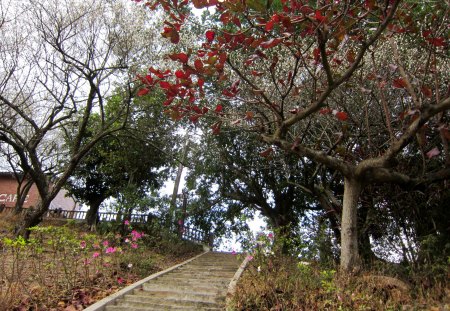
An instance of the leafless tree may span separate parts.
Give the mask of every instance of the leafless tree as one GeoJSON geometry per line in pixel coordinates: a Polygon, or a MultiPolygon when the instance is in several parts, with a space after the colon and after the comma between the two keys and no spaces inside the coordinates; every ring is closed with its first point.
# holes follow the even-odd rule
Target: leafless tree
{"type": "Polygon", "coordinates": [[[38,224],[49,207],[52,201],[79,162],[99,140],[125,126],[128,112],[134,93],[134,73],[129,70],[130,57],[136,54],[135,42],[142,40],[144,28],[139,32],[132,26],[136,14],[126,14],[127,7],[123,2],[100,0],[77,1],[73,0],[59,0],[41,1],[29,0],[21,3],[13,21],[1,24],[0,35],[2,43],[0,50],[0,143],[10,146],[17,156],[21,170],[27,173],[38,189],[41,199],[38,205],[28,211],[17,228],[16,235],[29,236],[29,228],[38,224]],[[106,103],[114,91],[123,101],[113,117],[104,113],[106,103]],[[94,115],[99,116],[101,126],[88,133],[87,128],[94,115]]]}

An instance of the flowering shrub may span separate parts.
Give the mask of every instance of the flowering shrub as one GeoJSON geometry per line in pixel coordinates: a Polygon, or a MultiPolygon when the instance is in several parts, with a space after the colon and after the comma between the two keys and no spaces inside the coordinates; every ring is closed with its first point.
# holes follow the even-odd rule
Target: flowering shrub
{"type": "Polygon", "coordinates": [[[133,271],[138,262],[124,261],[132,259],[137,260],[141,246],[144,233],[134,230],[128,221],[125,221],[126,235],[109,235],[105,237],[85,233],[77,235],[67,227],[56,227],[52,226],[32,228],[34,238],[26,241],[21,237],[16,239],[4,238],[0,241],[3,250],[2,259],[7,255],[11,263],[0,259],[0,306],[17,306],[25,310],[27,305],[32,303],[36,305],[42,304],[39,310],[47,310],[48,301],[43,301],[45,296],[47,300],[53,299],[65,291],[64,297],[70,297],[74,290],[84,298],[77,302],[65,301],[59,302],[58,305],[74,304],[84,307],[92,303],[94,298],[86,298],[87,293],[80,293],[79,289],[93,288],[97,290],[99,285],[108,284],[111,291],[140,279],[143,275],[138,275],[133,271]],[[25,292],[16,286],[25,281],[40,289],[23,299],[25,292]],[[128,256],[132,249],[134,256],[128,256]]]}

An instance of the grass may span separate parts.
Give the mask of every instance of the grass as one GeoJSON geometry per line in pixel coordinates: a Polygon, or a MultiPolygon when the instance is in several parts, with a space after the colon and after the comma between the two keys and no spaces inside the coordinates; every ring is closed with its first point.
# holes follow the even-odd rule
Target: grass
{"type": "Polygon", "coordinates": [[[0,214],[0,292],[0,310],[28,310],[51,311],[64,310],[69,311],[82,309],[134,282],[155,272],[160,271],[185,260],[201,252],[200,247],[179,240],[154,225],[146,228],[134,228],[129,225],[118,224],[114,233],[95,234],[87,230],[81,225],[72,221],[47,221],[33,230],[31,241],[12,238],[11,233],[17,218],[6,214],[0,214]]]}

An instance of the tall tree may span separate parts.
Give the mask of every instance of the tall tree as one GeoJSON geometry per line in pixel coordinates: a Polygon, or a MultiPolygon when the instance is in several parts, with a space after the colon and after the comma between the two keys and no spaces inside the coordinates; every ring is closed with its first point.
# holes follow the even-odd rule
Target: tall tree
{"type": "Polygon", "coordinates": [[[17,234],[29,236],[28,228],[37,225],[53,199],[81,160],[98,141],[123,128],[127,121],[127,117],[134,92],[134,74],[127,70],[127,63],[134,52],[136,37],[142,38],[143,32],[131,27],[140,14],[136,10],[123,13],[127,8],[123,3],[103,0],[75,1],[70,0],[42,2],[31,0],[15,5],[18,17],[12,22],[4,24],[0,30],[2,39],[0,81],[0,141],[11,146],[19,157],[22,170],[27,173],[36,185],[41,199],[38,205],[29,211],[17,228],[17,234]],[[112,88],[119,80],[122,85],[122,103],[114,116],[105,117],[105,104],[112,88]],[[86,139],[88,127],[94,113],[99,115],[99,125],[90,134],[90,139],[86,139]],[[63,139],[71,142],[70,148],[62,148],[63,139]]]}
{"type": "MultiPolygon", "coordinates": [[[[106,137],[92,148],[88,155],[84,157],[69,179],[67,186],[70,192],[79,200],[86,203],[89,207],[86,218],[87,224],[91,226],[96,224],[98,212],[101,204],[108,198],[112,197],[117,199],[128,189],[133,188],[133,193],[139,197],[146,197],[149,191],[161,187],[163,179],[167,177],[167,173],[165,169],[171,162],[170,156],[173,148],[173,133],[174,127],[169,120],[163,113],[160,103],[163,99],[161,95],[151,94],[134,100],[128,116],[129,120],[123,129],[106,137]]],[[[114,97],[109,100],[106,111],[108,115],[114,116],[122,101],[119,97],[114,97]]],[[[93,129],[99,126],[100,118],[93,118],[93,122],[88,128],[93,129]]]]}
{"type": "Polygon", "coordinates": [[[206,31],[202,48],[198,50],[173,53],[169,57],[183,65],[175,74],[147,82],[146,90],[156,85],[165,90],[172,110],[182,116],[188,117],[194,122],[212,110],[220,119],[211,127],[214,132],[219,132],[222,124],[231,120],[251,120],[250,127],[259,132],[261,139],[301,158],[306,157],[343,175],[344,190],[342,203],[340,268],[342,272],[359,271],[361,262],[358,248],[357,211],[364,188],[372,183],[395,183],[411,187],[450,177],[448,143],[449,129],[447,124],[450,99],[447,78],[448,58],[444,55],[448,44],[444,28],[448,21],[448,9],[443,3],[427,2],[419,5],[398,0],[381,2],[371,1],[308,2],[298,1],[219,1],[201,0],[168,2],[156,0],[146,2],[150,8],[160,5],[171,14],[162,34],[176,44],[188,19],[183,9],[191,3],[197,8],[214,7],[221,25],[210,23],[211,28],[206,31]],[[404,153],[414,149],[424,154],[423,174],[411,175],[400,166],[404,153]],[[222,91],[222,97],[214,101],[206,100],[205,89],[213,84],[222,91]],[[432,168],[425,164],[432,157],[440,157],[441,166],[432,168]],[[415,141],[425,135],[429,143],[415,141]]]}

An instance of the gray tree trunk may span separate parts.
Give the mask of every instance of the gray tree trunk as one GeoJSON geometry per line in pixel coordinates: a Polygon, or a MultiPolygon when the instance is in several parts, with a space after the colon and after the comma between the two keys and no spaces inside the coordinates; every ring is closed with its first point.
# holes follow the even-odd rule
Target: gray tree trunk
{"type": "Polygon", "coordinates": [[[361,261],[359,256],[358,245],[357,218],[357,211],[359,198],[362,188],[362,183],[356,179],[345,177],[344,184],[343,206],[341,226],[341,245],[340,268],[341,272],[346,273],[356,273],[360,271],[361,267],[361,261]]]}

